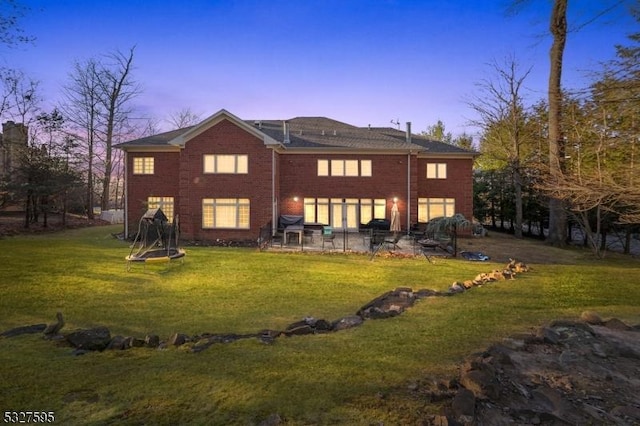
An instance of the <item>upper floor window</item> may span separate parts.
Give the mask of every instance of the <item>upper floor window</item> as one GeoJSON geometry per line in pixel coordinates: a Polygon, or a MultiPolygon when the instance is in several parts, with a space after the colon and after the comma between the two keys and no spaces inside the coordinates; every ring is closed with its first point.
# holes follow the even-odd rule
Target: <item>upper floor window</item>
{"type": "Polygon", "coordinates": [[[154,174],[154,157],[133,157],[133,174],[154,174]]]}
{"type": "Polygon", "coordinates": [[[248,174],[248,155],[236,154],[208,154],[203,156],[204,162],[204,173],[235,174],[248,174]]]}
{"type": "Polygon", "coordinates": [[[447,179],[447,163],[427,163],[426,172],[426,179],[447,179]]]}
{"type": "Polygon", "coordinates": [[[372,167],[371,160],[357,160],[335,159],[331,160],[323,159],[318,159],[317,164],[318,176],[329,176],[368,177],[372,176],[372,167]]]}

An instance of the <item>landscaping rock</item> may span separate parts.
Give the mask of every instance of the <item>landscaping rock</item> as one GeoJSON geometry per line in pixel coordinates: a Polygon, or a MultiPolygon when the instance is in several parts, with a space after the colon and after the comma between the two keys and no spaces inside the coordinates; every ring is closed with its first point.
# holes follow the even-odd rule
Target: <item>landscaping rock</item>
{"type": "MultiPolygon", "coordinates": [[[[494,345],[481,354],[471,355],[461,367],[459,376],[453,380],[459,382],[460,389],[455,395],[442,400],[445,413],[431,417],[427,424],[507,425],[516,424],[556,425],[575,424],[616,424],[623,425],[640,424],[640,410],[639,406],[640,382],[636,379],[640,361],[640,332],[618,320],[612,319],[597,325],[565,320],[555,321],[527,338],[521,335],[503,341],[519,343],[494,345]],[[613,328],[606,327],[607,323],[615,324],[613,328]],[[475,398],[475,405],[470,395],[470,391],[475,398]]],[[[594,315],[585,318],[593,322],[594,315]]]]}
{"type": "Polygon", "coordinates": [[[405,287],[399,287],[378,297],[365,305],[357,312],[357,315],[365,319],[377,319],[393,317],[403,312],[407,308],[412,306],[416,299],[412,289],[405,287]]]}
{"type": "Polygon", "coordinates": [[[4,332],[0,333],[0,338],[7,338],[25,334],[34,334],[42,332],[46,329],[47,325],[45,324],[37,324],[33,325],[25,326],[18,327],[4,331],[4,332]]]}
{"type": "Polygon", "coordinates": [[[167,343],[167,345],[172,346],[180,346],[186,343],[189,339],[187,335],[180,333],[174,333],[169,339],[167,343]]]}
{"type": "Polygon", "coordinates": [[[63,316],[61,312],[57,312],[56,317],[56,323],[49,324],[43,331],[45,338],[49,338],[52,336],[59,334],[60,330],[64,327],[65,324],[63,316]]]}
{"type": "Polygon", "coordinates": [[[151,348],[156,348],[159,346],[160,342],[159,336],[155,335],[147,335],[144,340],[145,346],[151,348]]]}
{"type": "Polygon", "coordinates": [[[65,340],[76,348],[88,351],[101,351],[105,349],[111,341],[111,337],[109,329],[103,326],[99,326],[91,329],[78,330],[65,335],[65,340]]]}
{"type": "Polygon", "coordinates": [[[125,349],[125,338],[122,336],[118,335],[113,337],[107,346],[106,349],[111,350],[121,350],[125,349]]]}
{"type": "Polygon", "coordinates": [[[355,327],[360,325],[364,322],[363,318],[357,315],[348,316],[337,320],[332,323],[331,330],[336,331],[343,330],[355,327]]]}

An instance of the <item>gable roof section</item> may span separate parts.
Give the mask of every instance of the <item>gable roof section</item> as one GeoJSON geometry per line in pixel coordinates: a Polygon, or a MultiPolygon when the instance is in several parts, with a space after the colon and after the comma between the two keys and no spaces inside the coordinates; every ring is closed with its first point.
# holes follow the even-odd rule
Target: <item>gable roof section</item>
{"type": "Polygon", "coordinates": [[[183,148],[187,141],[199,135],[224,120],[228,120],[261,140],[267,145],[277,145],[278,142],[234,115],[223,109],[216,113],[196,125],[150,136],[126,142],[116,145],[117,148],[125,150],[143,149],[149,151],[156,150],[166,150],[172,148],[183,148]]]}
{"type": "Polygon", "coordinates": [[[172,140],[191,129],[193,126],[170,131],[122,143],[116,145],[117,148],[125,150],[140,148],[147,148],[147,150],[160,149],[170,147],[168,142],[172,140]]]}
{"type": "Polygon", "coordinates": [[[224,120],[228,120],[235,124],[244,130],[262,140],[265,145],[271,145],[278,144],[278,142],[263,132],[261,132],[257,129],[224,109],[222,109],[206,119],[168,142],[169,144],[183,147],[187,141],[199,135],[224,120]]]}

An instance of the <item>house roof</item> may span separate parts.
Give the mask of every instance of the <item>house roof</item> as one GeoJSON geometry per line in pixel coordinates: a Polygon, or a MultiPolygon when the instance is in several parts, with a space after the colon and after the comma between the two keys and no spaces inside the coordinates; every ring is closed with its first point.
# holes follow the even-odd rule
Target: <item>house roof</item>
{"type": "Polygon", "coordinates": [[[358,127],[325,117],[297,117],[286,121],[289,128],[289,142],[285,141],[283,120],[256,120],[251,122],[256,127],[273,138],[281,142],[284,150],[335,149],[379,150],[386,151],[392,150],[411,151],[419,151],[424,149],[420,146],[408,143],[403,139],[398,139],[372,129],[358,127]]]}
{"type": "Polygon", "coordinates": [[[225,110],[221,110],[197,125],[130,141],[117,145],[122,150],[137,149],[158,149],[162,147],[182,147],[190,139],[225,119],[230,120],[245,130],[259,138],[267,145],[271,145],[284,152],[332,151],[330,150],[343,151],[354,150],[376,152],[421,152],[433,154],[473,156],[477,154],[445,143],[430,140],[419,135],[412,135],[410,144],[406,139],[406,132],[390,128],[359,127],[325,117],[298,117],[287,120],[242,120],[225,110]],[[288,126],[288,141],[285,136],[284,123],[288,126]]]}

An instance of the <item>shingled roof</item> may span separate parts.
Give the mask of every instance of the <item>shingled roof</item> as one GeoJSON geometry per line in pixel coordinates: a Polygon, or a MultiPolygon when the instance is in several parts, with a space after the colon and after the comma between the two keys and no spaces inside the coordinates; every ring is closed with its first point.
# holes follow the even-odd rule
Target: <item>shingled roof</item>
{"type": "Polygon", "coordinates": [[[196,133],[213,118],[224,116],[233,121],[239,121],[240,126],[252,132],[265,135],[267,139],[279,145],[281,149],[294,151],[337,150],[341,151],[356,150],[400,152],[422,152],[448,154],[474,155],[475,153],[444,143],[432,140],[416,135],[412,135],[410,143],[406,141],[406,132],[390,128],[383,128],[359,127],[325,117],[298,117],[284,121],[280,120],[246,120],[242,121],[228,112],[222,110],[198,125],[162,133],[126,142],[118,145],[120,149],[137,148],[147,148],[174,147],[182,144],[191,137],[190,134],[196,133]],[[288,127],[288,140],[285,135],[284,126],[285,121],[288,127]]]}

